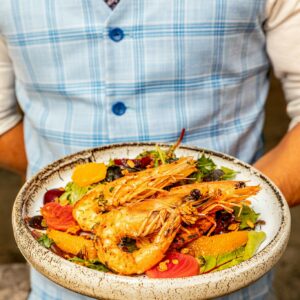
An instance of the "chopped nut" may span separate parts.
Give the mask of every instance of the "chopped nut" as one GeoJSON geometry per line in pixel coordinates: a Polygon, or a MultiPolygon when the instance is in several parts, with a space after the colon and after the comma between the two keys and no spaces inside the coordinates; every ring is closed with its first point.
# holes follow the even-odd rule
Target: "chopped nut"
{"type": "Polygon", "coordinates": [[[190,253],[188,252],[191,251],[187,248],[183,248],[182,250],[181,248],[181,253],[184,254],[190,253]]]}
{"type": "Polygon", "coordinates": [[[161,262],[160,261],[158,268],[158,270],[162,272],[168,270],[167,262],[165,261],[161,262]]]}
{"type": "Polygon", "coordinates": [[[127,160],[127,164],[130,168],[134,168],[135,166],[134,162],[131,160],[127,160]]]}

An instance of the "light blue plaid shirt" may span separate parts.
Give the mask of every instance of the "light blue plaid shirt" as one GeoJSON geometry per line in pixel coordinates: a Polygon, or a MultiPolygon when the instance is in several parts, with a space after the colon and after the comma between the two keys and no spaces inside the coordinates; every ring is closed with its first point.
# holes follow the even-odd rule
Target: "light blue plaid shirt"
{"type": "MultiPolygon", "coordinates": [[[[263,30],[266,0],[184,0],[178,1],[144,0],[122,0],[113,11],[103,1],[79,0],[1,0],[0,13],[0,33],[6,40],[16,76],[16,94],[24,115],[26,147],[29,162],[28,177],[45,165],[60,157],[84,148],[125,141],[158,141],[169,142],[177,139],[182,128],[186,128],[185,143],[221,151],[236,156],[245,161],[252,162],[261,151],[261,135],[264,118],[263,110],[268,89],[268,77],[269,63],[265,49],[265,35],[263,30]]],[[[68,297],[66,291],[47,282],[34,272],[32,299],[79,299],[73,295],[68,297]]],[[[260,284],[236,295],[243,298],[264,296],[268,289],[267,275],[260,284]]]]}

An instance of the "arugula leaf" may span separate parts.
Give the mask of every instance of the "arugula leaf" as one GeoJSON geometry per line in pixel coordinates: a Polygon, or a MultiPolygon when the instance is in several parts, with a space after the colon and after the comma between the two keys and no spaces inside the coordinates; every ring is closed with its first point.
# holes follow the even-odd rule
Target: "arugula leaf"
{"type": "Polygon", "coordinates": [[[99,262],[95,262],[93,263],[92,263],[87,266],[88,268],[104,272],[109,272],[110,270],[104,265],[99,262]]]}
{"type": "Polygon", "coordinates": [[[110,271],[105,265],[101,263],[97,260],[85,260],[78,257],[75,257],[67,259],[72,262],[77,263],[81,265],[85,266],[91,269],[94,269],[99,271],[106,272],[110,271]]]}
{"type": "Polygon", "coordinates": [[[43,234],[37,241],[43,246],[47,248],[50,248],[51,246],[54,242],[53,240],[49,238],[46,234],[43,234]]]}
{"type": "Polygon", "coordinates": [[[92,189],[92,186],[82,187],[78,186],[75,182],[70,182],[66,185],[65,190],[65,192],[59,197],[59,201],[61,202],[65,202],[66,200],[69,204],[73,204],[75,203],[90,190],[92,189]]]}
{"type": "Polygon", "coordinates": [[[239,207],[234,207],[234,211],[235,219],[236,221],[240,222],[240,224],[239,228],[242,229],[250,228],[253,229],[257,220],[259,216],[251,207],[244,205],[243,204],[241,212],[239,207]]]}
{"type": "Polygon", "coordinates": [[[229,168],[222,166],[221,169],[224,173],[225,174],[221,176],[221,180],[229,180],[234,178],[238,172],[235,171],[229,168]]]}

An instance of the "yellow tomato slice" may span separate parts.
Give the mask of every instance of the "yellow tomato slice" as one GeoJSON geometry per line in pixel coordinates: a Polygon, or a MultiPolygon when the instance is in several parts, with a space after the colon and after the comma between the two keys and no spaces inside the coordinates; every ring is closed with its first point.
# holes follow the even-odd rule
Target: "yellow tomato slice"
{"type": "Polygon", "coordinates": [[[72,175],[72,180],[78,185],[82,187],[85,186],[101,181],[101,180],[105,179],[106,175],[107,168],[104,163],[85,163],[87,164],[77,165],[75,168],[72,175]]]}

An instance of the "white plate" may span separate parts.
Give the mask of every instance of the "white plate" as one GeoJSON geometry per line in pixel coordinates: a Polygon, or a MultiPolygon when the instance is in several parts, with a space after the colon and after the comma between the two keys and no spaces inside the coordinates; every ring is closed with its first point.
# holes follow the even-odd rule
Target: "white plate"
{"type": "Polygon", "coordinates": [[[247,180],[249,185],[260,185],[262,189],[257,195],[251,198],[252,206],[256,212],[261,214],[260,218],[267,223],[260,228],[266,233],[267,237],[256,255],[241,264],[225,270],[213,273],[185,278],[171,279],[150,279],[143,276],[124,276],[100,272],[77,265],[61,258],[40,245],[32,236],[29,229],[24,221],[25,217],[40,214],[40,209],[44,193],[49,189],[65,186],[70,180],[73,167],[78,164],[93,161],[107,162],[112,158],[133,158],[144,150],[154,150],[155,143],[129,143],[101,147],[82,151],[59,160],[44,168],[23,186],[16,198],[13,211],[13,227],[16,241],[22,253],[28,262],[40,272],[53,281],[67,288],[79,293],[96,298],[118,299],[199,299],[215,297],[227,294],[246,286],[258,279],[273,267],[282,255],[286,247],[290,232],[290,214],[288,206],[282,194],[271,181],[251,166],[225,154],[194,147],[182,146],[176,150],[176,156],[192,156],[197,159],[203,152],[211,157],[218,166],[224,166],[238,171],[237,180],[247,180]]]}

